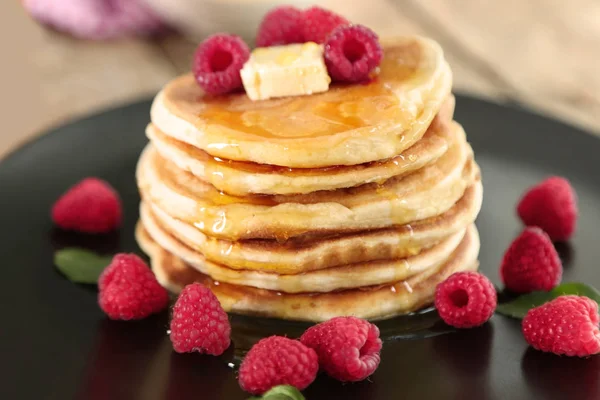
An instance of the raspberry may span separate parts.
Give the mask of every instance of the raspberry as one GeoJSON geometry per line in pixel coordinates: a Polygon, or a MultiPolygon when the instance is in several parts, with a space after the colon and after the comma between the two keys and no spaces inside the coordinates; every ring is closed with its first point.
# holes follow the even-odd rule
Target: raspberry
{"type": "Polygon", "coordinates": [[[242,389],[252,394],[261,394],[275,386],[282,385],[290,385],[302,390],[313,382],[319,369],[318,358],[314,350],[307,347],[298,341],[279,336],[271,336],[261,340],[252,347],[245,357],[240,367],[239,374],[239,382],[242,389]]]}
{"type": "Polygon", "coordinates": [[[301,337],[301,342],[307,346],[314,349],[319,357],[319,364],[330,376],[341,381],[362,381],[375,372],[380,362],[380,351],[383,343],[379,337],[379,328],[365,320],[354,317],[337,317],[309,328],[301,337]]]}
{"type": "Polygon", "coordinates": [[[41,23],[80,38],[97,40],[115,38],[135,34],[150,34],[164,30],[163,24],[157,15],[141,0],[94,0],[78,1],[56,0],[22,0],[23,5],[33,18],[41,23]]]}
{"type": "Polygon", "coordinates": [[[302,29],[303,23],[303,12],[294,7],[290,6],[280,6],[267,13],[263,19],[259,27],[256,42],[257,47],[264,47],[304,42],[302,29]]]}
{"type": "Polygon", "coordinates": [[[522,198],[517,207],[517,211],[519,216],[525,225],[530,226],[537,226],[544,230],[553,241],[566,241],[572,236],[576,228],[578,212],[577,203],[577,197],[568,180],[560,177],[550,177],[529,189],[522,198]]]}
{"type": "Polygon", "coordinates": [[[52,219],[56,225],[63,229],[89,233],[105,233],[120,227],[122,218],[122,209],[120,197],[113,188],[106,182],[96,178],[86,178],[71,188],[59,198],[52,208],[51,213],[52,219]]]}
{"type": "Polygon", "coordinates": [[[535,349],[560,355],[584,357],[600,353],[600,338],[598,304],[589,298],[572,295],[559,297],[541,306],[529,310],[522,322],[522,331],[527,342],[535,349]]]}
{"type": "Polygon", "coordinates": [[[362,81],[368,79],[370,72],[380,64],[383,56],[383,52],[376,34],[368,28],[360,25],[353,25],[351,26],[343,26],[335,29],[325,42],[324,56],[329,74],[333,80],[341,81],[354,82],[362,81]]]}
{"type": "Polygon", "coordinates": [[[537,227],[527,227],[512,243],[504,255],[500,270],[502,280],[507,288],[513,292],[524,293],[535,291],[549,291],[561,281],[563,268],[558,254],[547,234],[537,227]]]}
{"type": "Polygon", "coordinates": [[[226,313],[215,296],[210,289],[198,283],[194,283],[185,287],[174,305],[172,319],[170,325],[170,337],[175,351],[179,353],[192,352],[198,352],[202,354],[221,355],[230,345],[230,339],[231,327],[226,313]]]}
{"type": "Polygon", "coordinates": [[[303,16],[302,36],[305,42],[325,43],[328,35],[336,28],[342,25],[347,25],[351,23],[348,20],[341,16],[333,12],[317,6],[314,6],[304,11],[303,16]]]}
{"type": "Polygon", "coordinates": [[[116,254],[111,263],[102,273],[98,282],[99,292],[98,299],[101,309],[112,319],[128,320],[141,319],[161,311],[167,307],[169,300],[167,291],[157,281],[154,275],[147,265],[138,256],[131,254],[116,254]]]}
{"type": "Polygon", "coordinates": [[[216,94],[223,94],[233,91],[242,87],[242,83],[240,72],[245,62],[249,59],[250,51],[245,42],[239,37],[235,35],[221,34],[216,34],[211,36],[201,43],[194,54],[192,70],[195,77],[198,83],[207,93],[216,94]]]}
{"type": "Polygon", "coordinates": [[[494,312],[497,304],[497,296],[495,288],[488,278],[481,274],[474,272],[458,272],[453,274],[447,279],[436,287],[435,296],[435,305],[441,318],[449,325],[459,328],[470,328],[482,325],[490,319],[494,312]]]}

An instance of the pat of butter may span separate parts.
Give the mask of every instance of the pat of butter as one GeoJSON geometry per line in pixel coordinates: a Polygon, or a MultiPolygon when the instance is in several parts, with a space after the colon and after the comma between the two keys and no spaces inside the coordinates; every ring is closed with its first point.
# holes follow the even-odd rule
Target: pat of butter
{"type": "Polygon", "coordinates": [[[245,90],[249,98],[253,100],[263,100],[276,97],[306,95],[328,91],[330,80],[323,57],[323,47],[313,42],[306,43],[260,48],[255,49],[241,71],[241,76],[245,90]]]}

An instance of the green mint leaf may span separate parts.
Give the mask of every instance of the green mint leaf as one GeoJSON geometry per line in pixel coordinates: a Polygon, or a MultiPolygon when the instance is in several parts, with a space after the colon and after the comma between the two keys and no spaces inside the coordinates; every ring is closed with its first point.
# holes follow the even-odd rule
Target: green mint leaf
{"type": "Polygon", "coordinates": [[[106,256],[101,256],[93,252],[84,249],[76,248],[66,248],[55,253],[54,258],[54,262],[57,268],[71,281],[76,283],[93,284],[97,283],[98,279],[104,268],[110,264],[112,257],[106,256]]]}
{"type": "Polygon", "coordinates": [[[248,400],[305,400],[305,398],[300,391],[296,388],[292,386],[288,385],[281,385],[274,387],[265,393],[264,393],[262,397],[253,397],[248,400]]]}
{"type": "Polygon", "coordinates": [[[522,319],[530,309],[541,305],[562,295],[575,295],[586,296],[600,304],[600,293],[594,288],[582,283],[573,282],[571,283],[565,283],[560,285],[548,292],[534,292],[520,296],[512,301],[500,304],[496,307],[496,312],[513,318],[522,319]]]}

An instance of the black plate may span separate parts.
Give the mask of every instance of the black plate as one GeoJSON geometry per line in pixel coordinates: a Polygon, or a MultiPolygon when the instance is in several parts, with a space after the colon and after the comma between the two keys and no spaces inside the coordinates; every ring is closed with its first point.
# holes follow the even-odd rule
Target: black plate
{"type": "MultiPolygon", "coordinates": [[[[102,252],[139,251],[133,237],[139,199],[134,178],[135,162],[146,140],[143,131],[147,123],[150,103],[146,101],[103,113],[57,129],[11,155],[0,166],[0,210],[2,279],[1,374],[0,399],[244,399],[248,397],[238,387],[235,372],[226,365],[232,354],[219,357],[174,354],[166,334],[167,312],[140,322],[116,322],[107,320],[97,307],[95,288],[71,284],[52,267],[53,250],[66,246],[86,246],[102,252]],[[114,185],[124,198],[126,221],[121,233],[102,237],[88,237],[54,230],[48,216],[52,203],[70,184],[90,175],[102,177],[114,185]]],[[[563,358],[530,350],[520,334],[520,322],[497,315],[481,328],[425,338],[421,336],[386,341],[380,367],[368,382],[343,385],[322,375],[304,392],[308,399],[516,399],[547,398],[600,399],[600,356],[584,359],[563,358]]],[[[497,269],[504,250],[521,228],[513,208],[523,189],[550,174],[568,176],[579,194],[581,217],[578,231],[571,243],[559,247],[565,262],[565,281],[582,281],[600,286],[600,212],[600,178],[598,163],[600,140],[561,123],[513,109],[459,96],[456,119],[463,123],[483,171],[485,193],[483,210],[478,221],[482,241],[481,268],[496,284],[500,284],[497,269]]],[[[281,335],[288,325],[281,324],[281,335]]]]}

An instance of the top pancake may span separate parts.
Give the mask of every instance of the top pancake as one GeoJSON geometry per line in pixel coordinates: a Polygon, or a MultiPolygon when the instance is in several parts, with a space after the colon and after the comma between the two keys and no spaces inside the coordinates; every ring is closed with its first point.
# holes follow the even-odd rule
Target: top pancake
{"type": "Polygon", "coordinates": [[[160,131],[173,138],[198,148],[213,156],[231,160],[298,168],[315,168],[342,165],[356,165],[394,157],[413,145],[420,139],[450,93],[452,76],[439,45],[433,41],[418,37],[404,37],[383,42],[384,56],[378,77],[368,84],[334,85],[326,93],[253,102],[243,93],[224,96],[209,96],[200,89],[191,75],[182,76],[169,83],[156,97],[151,112],[152,122],[160,131]]]}
{"type": "Polygon", "coordinates": [[[304,194],[324,190],[331,190],[356,186],[372,182],[382,182],[390,178],[406,174],[419,169],[434,161],[446,152],[452,139],[451,125],[455,101],[454,96],[449,96],[421,139],[397,156],[384,160],[349,166],[337,166],[318,168],[292,168],[229,160],[211,156],[206,152],[188,144],[174,139],[160,131],[152,124],[147,127],[146,134],[162,157],[172,162],[182,169],[189,172],[225,193],[241,196],[252,194],[285,195],[292,194],[304,194]]]}

